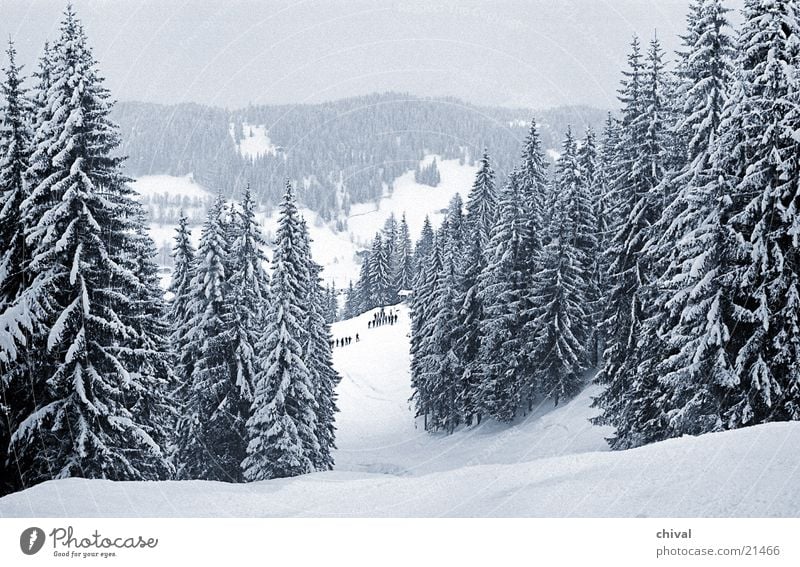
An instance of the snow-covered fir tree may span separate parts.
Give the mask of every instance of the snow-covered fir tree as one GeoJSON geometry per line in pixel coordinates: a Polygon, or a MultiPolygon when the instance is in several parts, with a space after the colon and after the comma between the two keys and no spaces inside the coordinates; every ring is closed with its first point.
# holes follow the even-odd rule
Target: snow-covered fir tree
{"type": "Polygon", "coordinates": [[[615,163],[611,165],[611,198],[621,218],[608,249],[613,260],[610,268],[606,319],[604,323],[606,343],[603,368],[596,379],[607,387],[594,403],[604,411],[596,422],[614,425],[617,431],[611,445],[617,449],[646,442],[640,430],[646,422],[648,430],[653,428],[649,421],[660,417],[653,404],[659,393],[654,376],[649,372],[641,373],[638,355],[648,356],[648,345],[641,343],[643,322],[649,317],[652,298],[650,294],[653,283],[652,258],[644,251],[646,241],[653,237],[651,227],[657,222],[663,203],[663,196],[659,191],[663,173],[663,111],[661,95],[662,67],[660,45],[654,39],[644,62],[638,38],[634,37],[620,93],[620,100],[623,104],[619,145],[614,153],[615,163]]]}
{"type": "Polygon", "coordinates": [[[414,250],[413,262],[414,268],[414,281],[419,276],[425,259],[429,256],[434,245],[434,232],[428,215],[425,216],[420,236],[415,245],[414,250]]]}
{"type": "Polygon", "coordinates": [[[527,269],[528,273],[532,275],[536,268],[535,264],[540,254],[549,229],[546,219],[546,204],[548,200],[548,165],[544,154],[536,120],[532,119],[528,133],[523,144],[523,149],[518,170],[518,178],[520,195],[524,209],[527,239],[524,245],[524,255],[530,260],[527,269]]]}
{"type": "Polygon", "coordinates": [[[341,378],[334,369],[332,363],[331,335],[329,326],[325,319],[324,291],[321,282],[320,273],[322,268],[311,257],[309,236],[305,222],[301,222],[301,237],[300,258],[306,265],[307,279],[305,283],[306,295],[304,303],[306,335],[304,345],[304,361],[309,371],[314,388],[313,394],[316,401],[316,417],[315,436],[319,446],[318,450],[311,458],[315,470],[332,470],[334,463],[331,451],[335,448],[335,415],[338,410],[336,403],[336,388],[341,378]]]}
{"type": "MultiPolygon", "coordinates": [[[[47,54],[47,80],[39,80],[44,92],[36,93],[37,115],[28,179],[31,190],[20,206],[31,256],[26,268],[27,286],[4,313],[1,327],[19,338],[22,327],[29,333],[23,349],[36,356],[28,356],[35,407],[11,432],[11,447],[18,465],[21,487],[48,479],[72,476],[125,480],[164,479],[170,469],[154,431],[161,418],[147,414],[158,405],[155,399],[162,392],[149,373],[140,373],[141,358],[159,359],[166,352],[130,352],[149,323],[135,317],[146,317],[138,303],[142,289],[150,286],[131,269],[130,251],[138,248],[134,240],[142,235],[121,167],[122,159],[112,155],[119,142],[118,132],[109,119],[110,95],[104,87],[80,22],[69,5],[61,22],[59,38],[47,54]]],[[[4,339],[2,356],[8,361],[26,356],[4,339]]]]}
{"type": "Polygon", "coordinates": [[[279,224],[275,239],[275,249],[272,261],[271,303],[267,313],[266,326],[258,347],[261,354],[255,384],[255,392],[250,417],[247,422],[248,443],[246,457],[241,464],[245,480],[252,481],[293,476],[313,471],[320,452],[320,445],[317,439],[317,417],[319,410],[314,394],[316,390],[312,373],[305,361],[303,346],[307,339],[307,316],[308,264],[303,255],[304,239],[303,230],[292,187],[287,183],[286,194],[280,207],[279,224]]]}
{"type": "Polygon", "coordinates": [[[195,273],[195,250],[191,240],[191,233],[186,216],[181,212],[176,234],[172,255],[174,265],[168,290],[172,294],[168,304],[171,329],[170,341],[175,357],[175,366],[176,388],[175,397],[177,404],[188,400],[188,390],[191,383],[191,378],[198,353],[191,351],[189,337],[191,327],[190,323],[196,314],[191,310],[195,304],[193,298],[192,283],[195,273]]]}
{"type": "Polygon", "coordinates": [[[354,314],[358,314],[371,309],[376,306],[373,286],[372,281],[372,270],[371,266],[372,260],[371,253],[367,251],[364,255],[360,269],[360,272],[356,287],[356,296],[354,314]]]}
{"type": "Polygon", "coordinates": [[[191,283],[192,297],[189,311],[193,314],[186,337],[189,351],[197,354],[188,389],[184,412],[178,430],[178,450],[177,457],[179,478],[236,481],[241,480],[238,457],[243,450],[245,442],[244,425],[237,410],[237,399],[227,397],[236,390],[231,382],[229,345],[224,336],[227,325],[226,301],[227,277],[225,266],[228,254],[225,224],[223,218],[225,206],[223,197],[219,194],[210,210],[202,230],[194,276],[191,283]]]}
{"type": "Polygon", "coordinates": [[[402,290],[409,290],[413,287],[414,271],[414,253],[405,213],[403,213],[398,229],[397,237],[396,254],[397,260],[395,264],[393,276],[393,286],[398,292],[402,290]]]}
{"type": "Polygon", "coordinates": [[[603,260],[604,245],[608,226],[606,207],[606,189],[595,132],[589,127],[577,151],[577,161],[581,192],[581,198],[588,201],[591,217],[583,216],[583,222],[592,222],[593,226],[587,228],[581,248],[586,262],[587,289],[585,298],[589,335],[586,352],[588,365],[598,367],[601,361],[604,342],[602,331],[602,319],[605,312],[604,296],[606,275],[606,266],[603,260]]]}
{"type": "Polygon", "coordinates": [[[359,314],[360,310],[358,293],[351,280],[345,293],[345,301],[342,313],[342,319],[348,319],[354,317],[359,314]]]}
{"type": "MultiPolygon", "coordinates": [[[[440,229],[436,235],[432,235],[431,246],[417,246],[418,255],[416,260],[418,268],[412,299],[411,324],[412,332],[410,349],[411,359],[410,368],[413,393],[411,399],[415,405],[417,417],[423,416],[425,430],[429,429],[428,419],[431,412],[431,396],[426,379],[429,375],[426,370],[429,363],[428,350],[432,345],[429,336],[433,328],[429,323],[434,315],[432,298],[434,293],[438,275],[442,267],[442,255],[444,230],[440,229]]],[[[425,233],[423,228],[423,239],[425,233]]]]}
{"type": "Polygon", "coordinates": [[[225,310],[226,335],[225,339],[229,342],[235,369],[235,385],[243,404],[249,405],[252,401],[255,366],[255,345],[261,332],[266,310],[270,299],[269,290],[269,277],[265,269],[267,259],[264,250],[267,245],[255,216],[255,204],[248,186],[242,196],[235,226],[229,264],[230,270],[227,280],[226,306],[225,310]]]}
{"type": "Polygon", "coordinates": [[[375,307],[388,305],[392,303],[393,297],[391,281],[391,270],[389,258],[383,236],[378,232],[374,238],[371,251],[369,257],[369,277],[372,293],[371,307],[375,307]]]}
{"type": "MultiPolygon", "coordinates": [[[[25,173],[28,167],[31,134],[29,121],[31,110],[27,95],[22,83],[21,67],[16,64],[16,51],[13,43],[9,43],[7,52],[8,60],[0,90],[3,99],[0,105],[0,314],[11,306],[26,286],[25,265],[29,258],[29,251],[25,244],[25,225],[19,213],[22,203],[28,194],[25,173]]],[[[9,364],[0,363],[0,476],[0,495],[15,489],[12,471],[5,473],[5,467],[13,465],[14,457],[7,453],[10,433],[31,406],[31,397],[24,378],[28,368],[24,360],[9,364]]]]}
{"type": "Polygon", "coordinates": [[[521,389],[521,376],[525,368],[525,355],[523,349],[521,306],[527,292],[528,283],[524,277],[524,259],[521,254],[522,244],[525,240],[525,221],[518,188],[518,174],[513,171],[502,192],[497,217],[492,230],[487,250],[487,265],[478,278],[478,295],[483,307],[483,316],[480,322],[481,342],[479,356],[481,362],[480,379],[481,412],[501,421],[509,421],[513,419],[520,403],[521,389]]]}
{"type": "Polygon", "coordinates": [[[692,6],[678,70],[679,88],[683,101],[682,111],[676,123],[676,137],[687,142],[687,164],[673,177],[679,189],[674,201],[665,209],[660,222],[664,226],[657,252],[667,264],[660,281],[657,308],[662,314],[654,323],[660,325],[659,333],[666,337],[664,350],[659,353],[658,375],[666,390],[665,412],[666,422],[663,437],[702,433],[722,429],[722,402],[733,383],[733,363],[729,350],[732,329],[731,270],[738,246],[732,233],[723,222],[727,205],[724,185],[719,182],[721,172],[714,156],[729,85],[731,81],[732,38],[727,33],[726,10],[719,0],[705,0],[692,6]]]}
{"type": "Polygon", "coordinates": [[[581,387],[581,372],[587,365],[586,350],[594,321],[588,312],[597,296],[596,285],[592,278],[593,259],[596,252],[596,223],[592,200],[592,187],[579,158],[577,144],[569,128],[556,167],[553,194],[557,195],[545,247],[541,252],[540,267],[532,278],[528,312],[524,314],[527,331],[524,335],[530,359],[531,375],[523,386],[523,399],[530,406],[536,396],[551,398],[557,403],[562,400],[571,398],[581,387]]]}
{"type": "Polygon", "coordinates": [[[28,259],[25,242],[25,226],[19,214],[22,203],[27,195],[27,186],[25,182],[25,173],[29,165],[29,153],[32,134],[29,122],[31,110],[26,91],[22,83],[21,67],[17,65],[15,44],[10,43],[6,52],[8,60],[4,73],[4,79],[0,89],[3,98],[0,113],[0,312],[13,303],[25,286],[23,267],[28,259]]]}
{"type": "Polygon", "coordinates": [[[339,312],[338,293],[334,282],[325,287],[323,300],[324,306],[324,316],[326,324],[330,324],[338,320],[339,312]]]}
{"type": "Polygon", "coordinates": [[[733,273],[735,337],[734,382],[738,387],[726,401],[723,417],[727,427],[738,427],[766,421],[800,419],[800,303],[798,249],[798,218],[800,166],[798,162],[800,121],[797,104],[800,99],[798,76],[800,61],[800,15],[797,1],[746,0],[743,13],[744,19],[738,38],[738,83],[734,86],[719,129],[726,135],[721,142],[720,162],[724,170],[723,180],[730,188],[730,208],[728,221],[747,258],[733,273]]]}
{"type": "Polygon", "coordinates": [[[424,386],[426,429],[430,431],[444,430],[450,433],[462,422],[459,400],[459,390],[462,361],[454,349],[456,325],[455,314],[456,304],[454,295],[456,291],[456,283],[455,261],[456,249],[453,245],[451,235],[443,233],[442,237],[444,241],[441,251],[441,265],[434,279],[428,300],[431,310],[420,332],[426,342],[421,347],[424,354],[420,365],[422,369],[421,380],[424,386]]]}
{"type": "Polygon", "coordinates": [[[475,180],[466,205],[467,212],[472,218],[472,224],[476,228],[481,244],[485,249],[488,245],[498,211],[498,197],[495,185],[495,174],[490,162],[488,152],[484,151],[475,180]]]}

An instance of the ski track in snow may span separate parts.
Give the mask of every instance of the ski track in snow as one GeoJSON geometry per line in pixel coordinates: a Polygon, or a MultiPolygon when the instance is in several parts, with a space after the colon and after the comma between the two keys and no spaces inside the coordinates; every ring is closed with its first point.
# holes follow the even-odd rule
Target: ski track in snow
{"type": "Polygon", "coordinates": [[[516,516],[565,517],[663,517],[800,516],[800,494],[794,486],[800,464],[800,423],[772,423],[730,432],[675,439],[629,451],[609,452],[604,439],[611,430],[589,424],[591,398],[599,392],[592,384],[573,400],[556,408],[544,403],[512,426],[487,421],[478,427],[462,428],[451,435],[425,433],[413,417],[409,376],[409,313],[402,305],[398,324],[367,329],[372,313],[333,325],[333,338],[352,336],[352,344],[334,349],[334,364],[342,376],[338,394],[336,470],[290,478],[239,485],[204,481],[124,482],[78,479],[51,481],[0,499],[0,517],[129,517],[148,516],[233,517],[254,516],[359,517],[516,516]]]}

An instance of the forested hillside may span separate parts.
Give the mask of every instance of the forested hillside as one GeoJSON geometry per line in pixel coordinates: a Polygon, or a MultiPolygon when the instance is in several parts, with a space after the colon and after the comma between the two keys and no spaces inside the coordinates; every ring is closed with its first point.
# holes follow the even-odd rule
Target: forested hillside
{"type": "MultiPolygon", "coordinates": [[[[533,110],[476,107],[455,99],[427,99],[399,93],[384,93],[313,105],[255,106],[233,111],[190,104],[169,106],[125,101],[116,105],[111,116],[120,126],[122,138],[121,152],[128,156],[125,172],[134,177],[155,174],[185,175],[193,172],[196,181],[213,191],[236,195],[249,183],[259,203],[269,210],[280,201],[283,182],[287,177],[297,184],[299,200],[328,221],[347,215],[352,204],[378,200],[400,174],[416,168],[426,154],[437,154],[446,159],[461,159],[473,164],[487,146],[497,158],[496,169],[501,179],[511,170],[520,142],[524,139],[533,110]],[[274,151],[249,156],[238,143],[254,134],[252,125],[264,126],[274,151]]],[[[537,111],[544,149],[558,149],[560,133],[570,124],[581,130],[587,126],[599,127],[607,114],[603,110],[579,106],[537,111]]]]}

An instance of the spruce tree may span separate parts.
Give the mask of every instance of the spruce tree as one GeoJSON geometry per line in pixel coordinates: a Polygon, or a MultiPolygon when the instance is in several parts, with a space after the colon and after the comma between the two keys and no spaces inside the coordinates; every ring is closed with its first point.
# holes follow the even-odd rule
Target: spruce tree
{"type": "Polygon", "coordinates": [[[172,254],[174,266],[168,291],[171,295],[168,305],[171,328],[170,343],[175,354],[176,402],[182,405],[188,398],[188,393],[194,366],[198,353],[191,351],[189,337],[191,328],[190,324],[195,315],[192,310],[194,304],[192,300],[192,288],[191,283],[195,274],[195,250],[191,240],[191,232],[188,226],[188,218],[181,212],[172,254]]]}
{"type": "Polygon", "coordinates": [[[5,71],[5,79],[0,88],[3,96],[2,119],[0,123],[0,313],[12,304],[26,285],[23,268],[30,255],[25,243],[25,227],[19,212],[23,202],[27,196],[27,187],[25,181],[25,173],[28,167],[31,133],[29,121],[31,110],[26,91],[22,84],[21,67],[16,64],[16,50],[12,42],[7,49],[8,63],[5,71]]]}
{"type": "Polygon", "coordinates": [[[280,207],[279,225],[275,239],[275,249],[272,261],[271,302],[267,315],[266,327],[258,348],[261,353],[255,384],[255,392],[250,417],[247,422],[248,440],[247,455],[242,464],[245,480],[252,481],[293,476],[313,471],[315,458],[321,451],[316,439],[318,407],[314,398],[315,386],[312,375],[304,359],[303,347],[306,337],[306,297],[308,276],[306,260],[302,256],[303,238],[300,215],[297,210],[292,186],[287,183],[287,189],[280,207]]]}
{"type": "Polygon", "coordinates": [[[588,365],[598,367],[601,360],[604,341],[601,328],[602,320],[605,311],[604,298],[606,276],[603,256],[606,233],[608,229],[606,214],[606,190],[595,133],[591,128],[587,128],[585,136],[577,152],[577,163],[579,172],[581,196],[588,201],[591,217],[583,216],[584,221],[593,224],[586,227],[588,234],[583,239],[583,249],[586,272],[585,276],[587,285],[585,300],[589,335],[587,346],[588,365]]]}
{"type": "MultiPolygon", "coordinates": [[[[551,228],[551,234],[541,256],[541,268],[534,276],[531,293],[532,309],[528,316],[530,330],[526,335],[532,337],[527,349],[533,362],[533,380],[525,385],[525,396],[529,405],[535,395],[553,399],[556,405],[561,401],[572,397],[579,391],[582,384],[581,372],[585,367],[586,358],[585,349],[589,318],[586,312],[586,277],[583,254],[579,246],[581,226],[572,215],[575,198],[572,193],[581,190],[568,169],[570,161],[574,161],[574,149],[566,148],[559,161],[558,195],[551,228]]],[[[570,145],[569,136],[564,146],[570,145]]]]}
{"type": "Polygon", "coordinates": [[[325,319],[324,292],[319,274],[322,268],[311,257],[309,237],[305,222],[302,222],[300,257],[306,264],[305,274],[307,273],[305,308],[306,312],[305,321],[306,338],[304,345],[304,359],[314,385],[314,397],[316,401],[316,423],[315,436],[320,449],[311,457],[315,470],[332,470],[334,463],[331,451],[335,448],[335,414],[338,410],[336,403],[336,387],[340,381],[340,377],[333,367],[332,362],[331,335],[329,326],[325,319]]]}
{"type": "Polygon", "coordinates": [[[434,234],[429,216],[426,214],[420,236],[414,248],[413,264],[415,269],[414,274],[414,282],[422,270],[424,259],[428,257],[434,245],[434,234]]]}
{"type": "Polygon", "coordinates": [[[398,290],[409,290],[413,287],[414,271],[412,242],[410,236],[409,228],[406,221],[406,215],[403,213],[399,227],[397,237],[397,244],[396,249],[397,261],[395,265],[393,277],[393,287],[398,290]]]}
{"type": "Polygon", "coordinates": [[[357,307],[353,314],[356,315],[372,309],[376,306],[371,273],[372,273],[371,264],[372,262],[371,253],[367,252],[364,256],[360,269],[360,273],[356,288],[357,302],[357,307]]]}
{"type": "MultiPolygon", "coordinates": [[[[145,422],[144,406],[152,407],[159,392],[134,364],[126,347],[148,323],[135,326],[130,315],[137,312],[138,291],[145,285],[129,267],[136,230],[130,191],[121,170],[122,159],[112,155],[119,142],[118,132],[108,117],[111,105],[79,21],[69,6],[60,27],[60,36],[47,58],[50,76],[35,122],[44,126],[35,131],[29,176],[33,186],[21,206],[31,253],[26,269],[29,285],[5,313],[3,328],[15,334],[23,327],[32,335],[24,347],[36,354],[30,387],[37,397],[34,409],[11,433],[11,448],[20,467],[21,485],[70,476],[124,480],[159,479],[170,472],[159,440],[151,436],[154,424],[145,422]]],[[[5,358],[19,355],[5,343],[5,358]]],[[[165,353],[146,353],[157,358],[165,353]]]]}
{"type": "Polygon", "coordinates": [[[798,82],[800,19],[797,1],[746,0],[743,13],[744,19],[739,36],[739,84],[734,88],[719,131],[725,132],[721,161],[724,172],[723,180],[731,185],[731,206],[729,222],[737,241],[746,243],[741,251],[748,259],[733,271],[735,337],[734,382],[738,386],[727,400],[723,418],[727,427],[738,427],[766,421],[800,419],[800,305],[798,243],[798,181],[800,174],[797,157],[800,147],[795,133],[800,129],[800,114],[796,110],[800,95],[798,82]]]}
{"type": "MultiPolygon", "coordinates": [[[[424,354],[421,380],[425,385],[426,409],[426,429],[430,431],[444,430],[451,434],[462,421],[459,400],[459,378],[462,373],[460,358],[454,350],[454,342],[456,329],[455,308],[456,277],[454,259],[455,249],[449,241],[443,246],[441,266],[435,277],[428,301],[430,306],[430,315],[425,322],[421,333],[426,343],[422,347],[424,354]]],[[[447,236],[443,235],[445,239],[450,240],[447,236]]]]}
{"type": "Polygon", "coordinates": [[[520,309],[525,296],[527,283],[524,279],[524,261],[521,252],[525,236],[525,223],[520,202],[517,173],[513,171],[501,195],[499,213],[492,230],[487,252],[488,262],[478,280],[478,295],[483,307],[483,316],[480,323],[481,341],[480,351],[481,369],[480,399],[482,412],[501,421],[510,421],[515,417],[520,401],[521,392],[520,383],[525,364],[522,342],[520,309]]]}
{"type": "Polygon", "coordinates": [[[390,264],[383,238],[380,233],[377,233],[373,241],[372,249],[370,254],[369,273],[369,278],[372,290],[373,306],[376,307],[388,305],[392,302],[392,293],[390,275],[390,264]]]}
{"type": "MultiPolygon", "coordinates": [[[[431,392],[426,379],[431,375],[427,370],[429,349],[431,345],[429,334],[433,329],[429,323],[434,315],[432,298],[438,275],[442,266],[442,255],[444,232],[441,228],[438,234],[433,236],[433,240],[425,256],[418,256],[417,263],[418,269],[412,299],[411,322],[412,332],[410,349],[411,361],[410,368],[413,393],[411,400],[415,403],[416,417],[424,417],[424,428],[428,430],[428,422],[432,409],[432,399],[431,392]]],[[[427,248],[418,246],[417,253],[427,248]]]]}
{"type": "Polygon", "coordinates": [[[536,122],[533,118],[529,130],[524,142],[520,165],[518,169],[519,190],[525,212],[527,240],[524,253],[529,259],[528,273],[532,274],[535,270],[535,263],[545,242],[548,228],[546,221],[546,201],[548,193],[548,168],[536,122]]]}
{"type": "Polygon", "coordinates": [[[269,278],[265,268],[267,260],[264,250],[266,243],[255,215],[255,205],[248,185],[243,193],[239,212],[234,215],[232,241],[228,263],[230,271],[227,275],[224,314],[225,332],[222,339],[227,343],[232,357],[235,391],[239,401],[238,414],[244,422],[252,401],[256,355],[255,346],[263,326],[264,317],[269,299],[269,278]]]}
{"type": "Polygon", "coordinates": [[[679,72],[680,82],[679,92],[683,94],[683,112],[676,126],[677,136],[688,143],[688,162],[675,177],[679,190],[675,199],[663,212],[661,223],[665,226],[659,254],[669,262],[659,284],[660,298],[656,306],[662,313],[659,332],[666,337],[666,349],[660,356],[658,371],[667,390],[666,412],[667,424],[663,438],[723,429],[722,402],[733,384],[733,362],[729,350],[733,325],[730,298],[734,293],[730,276],[737,247],[734,236],[725,223],[727,205],[724,185],[719,183],[721,173],[714,154],[731,77],[732,39],[724,32],[728,26],[720,0],[706,0],[691,7],[679,72]]]}
{"type": "MultiPolygon", "coordinates": [[[[14,44],[10,43],[7,52],[8,62],[4,72],[5,78],[0,88],[4,100],[0,113],[0,315],[12,304],[26,287],[25,269],[30,253],[25,243],[25,225],[18,211],[27,195],[25,175],[28,166],[31,134],[29,121],[31,110],[27,95],[22,83],[21,67],[17,65],[14,44]]],[[[7,453],[10,433],[30,409],[32,400],[25,378],[28,367],[25,360],[9,364],[0,363],[0,480],[0,494],[13,491],[16,487],[14,479],[17,475],[10,470],[6,473],[6,466],[12,467],[14,456],[7,453]]]]}
{"type": "Polygon", "coordinates": [[[593,404],[604,412],[594,421],[615,426],[616,434],[610,441],[613,448],[625,448],[646,442],[642,429],[658,430],[650,421],[661,417],[656,402],[661,395],[649,363],[646,371],[641,371],[638,356],[647,356],[648,345],[642,342],[642,326],[650,314],[652,285],[654,280],[651,256],[644,250],[646,241],[653,236],[651,228],[658,219],[664,196],[658,192],[663,174],[661,82],[662,78],[661,51],[657,41],[653,40],[646,62],[643,61],[638,38],[634,37],[619,98],[623,105],[620,139],[612,168],[612,199],[621,217],[608,250],[611,258],[607,315],[604,326],[607,343],[603,358],[604,364],[596,379],[607,387],[593,404]]]}
{"type": "Polygon", "coordinates": [[[189,309],[193,316],[189,323],[188,351],[197,353],[185,406],[178,432],[178,478],[233,481],[238,482],[241,477],[236,457],[244,442],[240,417],[235,412],[230,414],[230,399],[226,396],[231,392],[230,353],[224,335],[227,315],[225,262],[228,254],[224,218],[224,199],[220,194],[210,210],[202,231],[192,283],[192,301],[189,309]]]}
{"type": "Polygon", "coordinates": [[[488,246],[492,230],[498,211],[498,199],[495,186],[495,174],[490,162],[488,152],[484,151],[475,180],[466,205],[467,212],[484,248],[488,246]]]}

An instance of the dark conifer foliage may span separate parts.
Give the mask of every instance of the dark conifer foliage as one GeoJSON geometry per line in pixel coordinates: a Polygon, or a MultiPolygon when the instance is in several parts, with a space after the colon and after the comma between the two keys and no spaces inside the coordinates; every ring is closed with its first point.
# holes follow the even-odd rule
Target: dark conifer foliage
{"type": "Polygon", "coordinates": [[[2,340],[4,362],[23,366],[31,379],[26,386],[35,403],[22,407],[11,432],[10,445],[17,466],[18,486],[26,486],[49,479],[73,476],[127,480],[158,479],[171,474],[164,450],[166,426],[162,396],[168,385],[161,299],[154,292],[154,267],[149,261],[152,244],[146,235],[120,167],[122,159],[114,156],[120,137],[108,117],[111,105],[81,25],[70,6],[61,24],[59,38],[43,57],[35,101],[34,133],[26,180],[29,189],[19,206],[30,258],[24,264],[24,288],[2,314],[2,331],[18,341],[2,340]]]}

